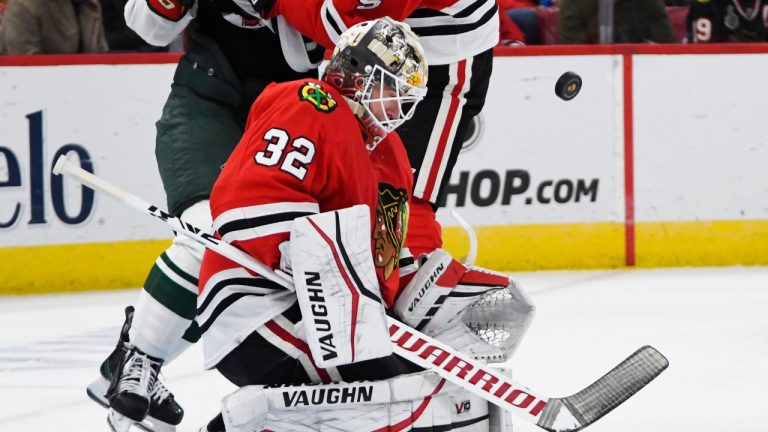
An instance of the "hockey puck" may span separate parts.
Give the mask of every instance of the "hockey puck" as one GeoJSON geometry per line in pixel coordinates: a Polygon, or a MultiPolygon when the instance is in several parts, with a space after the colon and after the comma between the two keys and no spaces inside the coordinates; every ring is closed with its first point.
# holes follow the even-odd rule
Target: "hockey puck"
{"type": "Polygon", "coordinates": [[[573,99],[579,92],[582,86],[582,80],[580,76],[573,72],[569,71],[562,74],[557,81],[555,87],[555,92],[557,96],[566,101],[573,99]]]}

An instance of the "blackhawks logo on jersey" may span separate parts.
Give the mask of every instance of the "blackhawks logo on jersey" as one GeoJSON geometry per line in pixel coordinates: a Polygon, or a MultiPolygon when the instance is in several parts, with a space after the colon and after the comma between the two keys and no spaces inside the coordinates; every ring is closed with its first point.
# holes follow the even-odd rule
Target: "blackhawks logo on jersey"
{"type": "Polygon", "coordinates": [[[406,234],[408,217],[407,192],[402,189],[396,189],[387,183],[379,183],[375,225],[373,229],[373,238],[375,243],[374,258],[375,266],[383,269],[384,280],[387,280],[399,263],[399,258],[406,234]]]}
{"type": "Polygon", "coordinates": [[[299,90],[299,97],[301,101],[306,101],[313,105],[315,109],[321,112],[328,113],[332,112],[336,108],[337,103],[329,92],[324,89],[318,84],[310,82],[306,82],[299,90]]]}

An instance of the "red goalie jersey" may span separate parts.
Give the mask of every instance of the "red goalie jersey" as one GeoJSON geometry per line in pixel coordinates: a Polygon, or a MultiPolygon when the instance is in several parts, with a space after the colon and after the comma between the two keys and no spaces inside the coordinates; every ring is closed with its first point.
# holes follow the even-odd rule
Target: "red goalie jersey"
{"type": "MultiPolygon", "coordinates": [[[[371,236],[375,257],[374,261],[385,301],[391,306],[399,281],[398,260],[406,223],[409,193],[412,187],[412,175],[405,150],[398,136],[392,132],[372,153],[366,149],[358,121],[340,94],[326,83],[312,79],[269,85],[253,105],[247,121],[245,134],[225,165],[213,189],[210,202],[215,230],[220,237],[242,249],[272,268],[278,268],[281,256],[279,245],[289,239],[292,220],[305,215],[335,210],[366,203],[371,210],[372,231],[371,236]]],[[[206,337],[206,366],[212,366],[236,345],[237,335],[247,335],[257,327],[289,307],[294,300],[290,292],[241,268],[231,261],[211,251],[206,251],[201,269],[198,320],[206,337]]]]}

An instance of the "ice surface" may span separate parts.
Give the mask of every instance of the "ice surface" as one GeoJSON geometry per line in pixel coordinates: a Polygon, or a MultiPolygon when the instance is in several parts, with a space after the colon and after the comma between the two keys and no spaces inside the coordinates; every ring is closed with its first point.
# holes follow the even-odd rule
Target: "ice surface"
{"type": "MultiPolygon", "coordinates": [[[[670,359],[670,368],[646,388],[586,430],[596,432],[768,432],[768,267],[734,267],[726,268],[552,272],[514,274],[535,300],[538,312],[528,334],[511,362],[515,379],[551,397],[565,397],[589,385],[642,345],[653,345],[670,359]]],[[[0,297],[0,432],[62,431],[107,431],[106,412],[87,398],[84,387],[95,377],[99,363],[115,344],[125,306],[137,299],[138,290],[110,292],[26,297],[0,297]]],[[[197,345],[163,370],[167,383],[187,412],[179,432],[195,431],[216,413],[220,397],[235,389],[214,371],[201,371],[201,348],[197,345]]],[[[541,430],[518,421],[514,432],[530,432],[541,430]]]]}

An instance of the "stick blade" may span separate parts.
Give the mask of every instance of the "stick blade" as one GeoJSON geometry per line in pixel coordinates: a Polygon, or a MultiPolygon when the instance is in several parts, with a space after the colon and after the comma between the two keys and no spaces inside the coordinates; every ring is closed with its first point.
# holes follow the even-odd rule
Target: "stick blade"
{"type": "Polygon", "coordinates": [[[666,369],[670,363],[661,353],[651,346],[644,346],[638,350],[602,377],[583,390],[569,397],[550,399],[537,424],[548,431],[557,432],[574,431],[582,429],[598,420],[628,399],[648,384],[666,369]]]}

